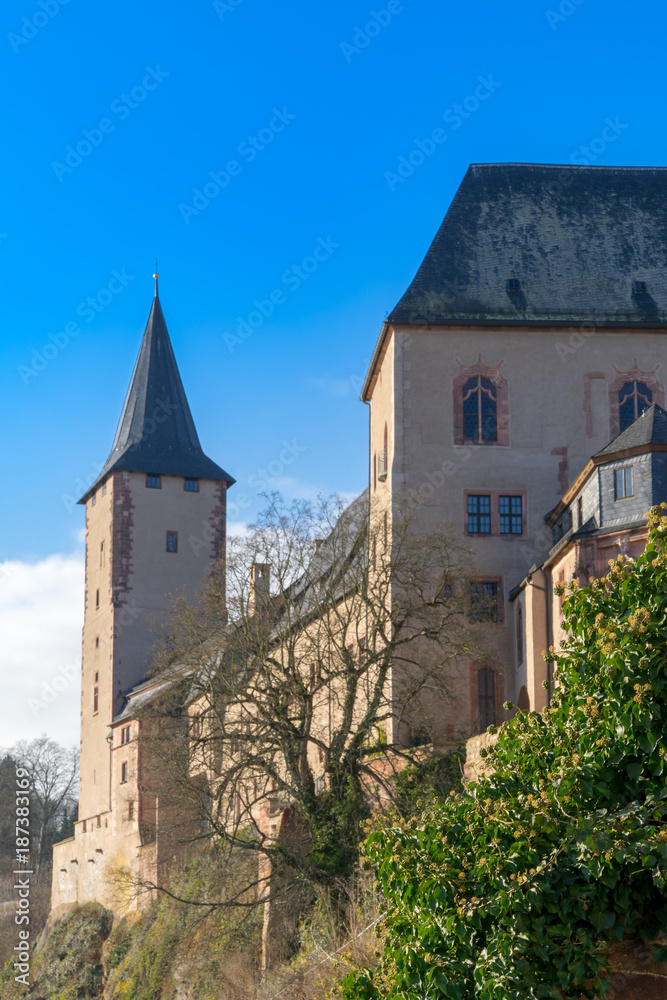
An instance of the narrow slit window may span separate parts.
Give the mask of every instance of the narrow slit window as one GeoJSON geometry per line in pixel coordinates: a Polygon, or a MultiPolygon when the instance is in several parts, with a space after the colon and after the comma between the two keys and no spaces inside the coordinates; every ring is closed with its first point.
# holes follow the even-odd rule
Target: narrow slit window
{"type": "Polygon", "coordinates": [[[166,551],[170,553],[177,553],[178,549],[178,533],[174,531],[168,531],[166,535],[166,551]]]}
{"type": "Polygon", "coordinates": [[[122,784],[127,783],[128,777],[128,762],[121,762],[121,778],[120,783],[122,784]]]}

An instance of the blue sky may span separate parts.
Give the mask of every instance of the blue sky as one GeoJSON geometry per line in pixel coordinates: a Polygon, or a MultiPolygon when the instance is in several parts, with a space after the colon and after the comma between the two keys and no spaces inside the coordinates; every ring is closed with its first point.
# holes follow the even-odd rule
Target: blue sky
{"type": "Polygon", "coordinates": [[[361,491],[367,480],[367,411],[357,396],[382,320],[407,287],[470,162],[499,161],[664,165],[667,110],[663,96],[665,5],[651,0],[635,10],[614,0],[585,0],[446,3],[441,0],[349,0],[279,3],[274,0],[202,0],[193,4],[137,3],[86,4],[81,0],[5,0],[0,35],[0,67],[3,101],[2,211],[0,215],[2,435],[4,479],[0,560],[35,566],[52,556],[80,558],[83,511],[68,500],[94,475],[108,454],[150,306],[155,256],[159,258],[162,304],[204,450],[239,480],[235,492],[249,501],[231,512],[234,520],[249,520],[257,509],[257,475],[266,468],[289,495],[361,491]],[[237,327],[259,308],[268,314],[272,291],[280,303],[243,340],[237,327]],[[427,151],[411,174],[397,180],[399,164],[419,147],[427,151]],[[294,444],[295,460],[279,469],[284,441],[294,444]],[[423,144],[440,127],[447,141],[423,144]]]}

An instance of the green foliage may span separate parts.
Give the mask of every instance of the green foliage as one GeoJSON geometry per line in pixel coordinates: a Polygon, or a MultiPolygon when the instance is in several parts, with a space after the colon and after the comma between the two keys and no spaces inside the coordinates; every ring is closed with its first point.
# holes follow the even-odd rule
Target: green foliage
{"type": "Polygon", "coordinates": [[[365,848],[387,902],[388,915],[379,933],[387,942],[380,970],[348,976],[342,989],[346,1000],[469,1000],[577,999],[606,995],[605,961],[611,943],[631,934],[650,941],[667,930],[667,518],[663,509],[653,507],[649,519],[651,529],[645,554],[635,561],[618,556],[607,577],[579,590],[574,582],[564,606],[567,641],[559,652],[546,654],[557,663],[557,691],[551,707],[542,714],[520,714],[500,728],[497,744],[487,753],[494,772],[413,821],[371,833],[365,848]]]}
{"type": "MultiPolygon", "coordinates": [[[[43,950],[31,956],[30,989],[27,995],[33,1000],[97,1000],[101,994],[103,978],[102,953],[103,945],[111,930],[112,916],[109,911],[96,904],[87,904],[75,908],[60,921],[50,935],[43,950]]],[[[16,972],[10,961],[0,973],[0,996],[5,1000],[26,996],[26,987],[13,981],[16,972]]]]}
{"type": "Polygon", "coordinates": [[[441,754],[431,754],[398,772],[393,779],[395,791],[395,804],[401,815],[407,818],[423,810],[426,805],[437,806],[453,791],[459,793],[462,789],[462,766],[465,760],[465,751],[463,747],[441,754]]]}

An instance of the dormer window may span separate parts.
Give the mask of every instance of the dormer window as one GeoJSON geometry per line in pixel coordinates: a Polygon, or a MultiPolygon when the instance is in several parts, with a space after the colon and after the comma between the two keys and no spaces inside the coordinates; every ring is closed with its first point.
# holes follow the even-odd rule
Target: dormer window
{"type": "Polygon", "coordinates": [[[615,498],[617,501],[634,496],[633,481],[633,472],[632,467],[626,467],[624,468],[615,470],[614,476],[615,478],[615,498]]]}
{"type": "Polygon", "coordinates": [[[521,290],[520,280],[516,278],[509,278],[506,283],[506,288],[507,292],[516,292],[521,290]]]}
{"type": "Polygon", "coordinates": [[[647,285],[645,281],[633,281],[633,294],[647,294],[647,285]]]}
{"type": "Polygon", "coordinates": [[[154,489],[161,489],[161,475],[157,474],[147,474],[146,479],[146,487],[154,489]]]}
{"type": "Polygon", "coordinates": [[[199,493],[199,479],[195,478],[184,478],[184,490],[188,492],[199,493]]]}

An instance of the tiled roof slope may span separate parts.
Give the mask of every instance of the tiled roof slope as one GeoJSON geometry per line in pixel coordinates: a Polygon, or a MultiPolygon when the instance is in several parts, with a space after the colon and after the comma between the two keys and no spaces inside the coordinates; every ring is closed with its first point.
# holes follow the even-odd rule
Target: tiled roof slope
{"type": "Polygon", "coordinates": [[[512,324],[593,322],[643,326],[667,323],[667,168],[651,168],[524,164],[471,164],[453,200],[445,218],[410,287],[387,319],[394,324],[495,322],[512,324]],[[635,281],[646,283],[646,291],[636,290],[635,281]]]}
{"type": "Polygon", "coordinates": [[[655,444],[667,445],[667,412],[657,404],[652,404],[623,431],[606,446],[597,453],[595,457],[610,455],[629,449],[655,444]]]}
{"type": "Polygon", "coordinates": [[[205,455],[201,447],[176,362],[159,299],[156,294],[110,455],[99,477],[82,498],[82,503],[113,469],[225,481],[230,485],[235,481],[224,470],[205,455]]]}

